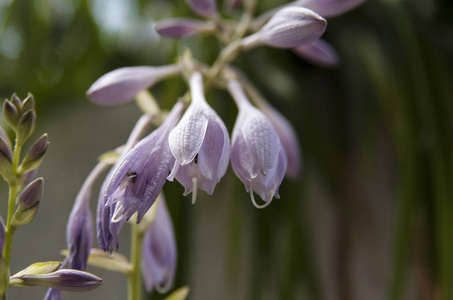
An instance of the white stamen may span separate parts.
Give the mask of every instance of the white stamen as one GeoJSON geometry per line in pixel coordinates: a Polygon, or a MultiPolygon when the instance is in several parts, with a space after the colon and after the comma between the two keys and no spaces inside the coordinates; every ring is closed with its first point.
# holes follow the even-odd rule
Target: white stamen
{"type": "Polygon", "coordinates": [[[196,181],[198,181],[196,177],[193,177],[192,180],[193,184],[192,197],[192,204],[195,204],[196,203],[198,187],[198,182],[196,181]]]}
{"type": "Polygon", "coordinates": [[[124,211],[124,209],[123,202],[118,202],[117,207],[116,205],[114,213],[111,219],[112,224],[113,223],[117,223],[121,221],[124,217],[123,213],[124,211]]]}
{"type": "Polygon", "coordinates": [[[270,199],[268,201],[261,205],[258,205],[255,200],[253,192],[253,188],[250,188],[250,194],[251,200],[254,206],[259,209],[262,209],[268,206],[272,201],[274,195],[274,191],[272,189],[270,199]]]}
{"type": "MultiPolygon", "coordinates": [[[[156,291],[161,294],[165,294],[166,293],[170,290],[171,286],[171,280],[169,280],[167,279],[164,286],[162,286],[159,284],[155,284],[154,286],[156,291]]],[[[168,268],[166,271],[169,272],[168,268]]]]}

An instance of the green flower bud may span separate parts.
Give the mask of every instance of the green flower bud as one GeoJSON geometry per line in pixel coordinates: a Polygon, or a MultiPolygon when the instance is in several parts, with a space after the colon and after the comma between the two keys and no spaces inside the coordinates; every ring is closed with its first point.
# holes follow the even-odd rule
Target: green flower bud
{"type": "Polygon", "coordinates": [[[4,137],[0,137],[0,175],[5,178],[6,181],[10,183],[14,181],[14,174],[12,165],[13,155],[9,145],[8,144],[3,138],[4,137]]]}
{"type": "Polygon", "coordinates": [[[27,110],[21,117],[17,126],[17,133],[18,143],[23,144],[33,132],[35,127],[36,115],[34,110],[27,110]]]}
{"type": "Polygon", "coordinates": [[[38,178],[26,186],[24,190],[17,196],[17,201],[19,205],[12,219],[12,226],[15,227],[29,223],[33,220],[38,210],[40,200],[42,196],[43,192],[43,186],[44,182],[43,178],[38,178]]]}
{"type": "Polygon", "coordinates": [[[47,262],[41,262],[35,263],[22,270],[11,277],[11,280],[20,278],[24,276],[25,275],[34,275],[51,273],[56,271],[61,266],[61,262],[55,261],[49,261],[47,262]]]}
{"type": "Polygon", "coordinates": [[[11,96],[10,101],[16,108],[19,114],[20,115],[21,115],[22,107],[22,100],[18,97],[16,93],[15,93],[11,96]]]}
{"type": "Polygon", "coordinates": [[[19,121],[19,113],[17,109],[9,100],[5,99],[3,107],[3,111],[4,117],[7,123],[14,129],[16,129],[19,121]]]}
{"type": "Polygon", "coordinates": [[[22,103],[22,107],[21,111],[24,112],[28,111],[29,110],[34,110],[35,106],[35,101],[33,95],[30,93],[28,93],[27,98],[24,99],[22,103]]]}
{"type": "Polygon", "coordinates": [[[38,168],[42,161],[49,145],[48,138],[47,134],[44,134],[31,146],[26,155],[19,169],[19,173],[23,174],[38,168]]]}

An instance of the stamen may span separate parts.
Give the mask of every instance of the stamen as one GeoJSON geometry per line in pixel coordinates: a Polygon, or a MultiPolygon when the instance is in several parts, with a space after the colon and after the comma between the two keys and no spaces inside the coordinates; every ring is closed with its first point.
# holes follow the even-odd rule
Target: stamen
{"type": "Polygon", "coordinates": [[[119,189],[122,190],[126,189],[127,185],[132,181],[132,183],[135,183],[137,175],[137,173],[135,172],[128,172],[125,177],[120,184],[119,189]]]}
{"type": "Polygon", "coordinates": [[[251,186],[250,190],[250,194],[251,200],[254,206],[259,209],[262,209],[268,206],[272,201],[274,195],[274,191],[272,189],[271,194],[271,196],[269,200],[263,204],[262,205],[258,205],[255,200],[253,192],[253,188],[251,186]]]}
{"type": "Polygon", "coordinates": [[[196,177],[193,177],[192,180],[193,184],[192,197],[192,204],[195,204],[196,203],[198,187],[198,182],[196,181],[198,181],[196,177]]]}
{"type": "Polygon", "coordinates": [[[117,223],[121,221],[124,217],[123,213],[124,211],[124,209],[123,202],[119,202],[115,208],[115,210],[113,215],[111,218],[111,222],[113,223],[117,223]]]}
{"type": "Polygon", "coordinates": [[[157,292],[161,294],[165,294],[166,293],[170,290],[171,286],[171,280],[166,279],[165,285],[155,284],[154,286],[157,292]]]}

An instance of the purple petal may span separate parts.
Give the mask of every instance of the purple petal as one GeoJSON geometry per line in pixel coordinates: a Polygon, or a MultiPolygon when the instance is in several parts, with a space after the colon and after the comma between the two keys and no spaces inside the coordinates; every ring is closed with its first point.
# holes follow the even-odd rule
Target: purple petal
{"type": "Polygon", "coordinates": [[[150,293],[155,286],[161,292],[166,292],[172,287],[176,270],[177,253],[176,248],[176,242],[172,222],[166,206],[164,198],[161,196],[159,201],[156,215],[154,220],[147,231],[144,238],[142,253],[142,262],[141,267],[143,279],[145,283],[146,288],[150,293]]]}
{"type": "Polygon", "coordinates": [[[279,112],[269,105],[264,108],[265,113],[274,126],[287,157],[288,163],[288,167],[285,173],[291,178],[297,178],[300,172],[301,158],[301,152],[299,143],[296,132],[292,126],[286,118],[279,113],[279,112]]]}
{"type": "Polygon", "coordinates": [[[364,0],[298,0],[291,4],[294,5],[305,7],[310,9],[325,17],[331,17],[339,15],[351,10],[366,1],[364,0]]]}
{"type": "Polygon", "coordinates": [[[159,22],[155,25],[155,29],[161,36],[169,38],[173,38],[177,39],[187,37],[211,31],[215,29],[213,25],[207,22],[190,19],[166,19],[159,22]]]}
{"type": "Polygon", "coordinates": [[[292,51],[299,55],[299,56],[316,65],[323,67],[336,67],[339,63],[339,59],[338,54],[334,48],[329,44],[325,40],[319,39],[311,44],[292,49],[292,51]]]}
{"type": "MultiPolygon", "coordinates": [[[[69,252],[69,264],[71,268],[79,270],[86,270],[87,263],[91,247],[92,247],[93,235],[94,228],[93,219],[89,206],[89,201],[85,200],[80,206],[74,207],[69,218],[67,226],[67,244],[69,252]]],[[[90,197],[90,195],[84,195],[84,197],[90,197]]]]}
{"type": "Polygon", "coordinates": [[[35,275],[25,275],[20,278],[25,285],[32,286],[45,286],[60,290],[76,292],[80,292],[89,291],[94,289],[102,285],[103,281],[102,279],[94,275],[87,272],[77,270],[67,269],[62,269],[64,270],[59,270],[52,273],[35,275]]]}
{"type": "Polygon", "coordinates": [[[186,1],[194,12],[202,16],[207,18],[211,18],[214,17],[217,13],[217,6],[215,0],[186,0],[186,1]]]}
{"type": "Polygon", "coordinates": [[[278,11],[263,27],[260,31],[244,39],[242,42],[243,47],[247,48],[251,48],[261,43],[278,48],[293,48],[312,43],[320,37],[326,29],[327,21],[319,15],[311,10],[300,7],[293,7],[289,6],[278,11]]]}
{"type": "Polygon", "coordinates": [[[44,300],[62,300],[61,293],[60,291],[56,289],[50,288],[47,292],[44,298],[44,300]]]}
{"type": "Polygon", "coordinates": [[[164,78],[177,74],[180,69],[178,65],[166,65],[168,66],[155,67],[145,66],[121,68],[110,72],[102,76],[91,86],[87,92],[87,95],[93,103],[100,105],[115,105],[127,102],[133,100],[136,95],[141,91],[150,87],[157,82],[164,78]]]}

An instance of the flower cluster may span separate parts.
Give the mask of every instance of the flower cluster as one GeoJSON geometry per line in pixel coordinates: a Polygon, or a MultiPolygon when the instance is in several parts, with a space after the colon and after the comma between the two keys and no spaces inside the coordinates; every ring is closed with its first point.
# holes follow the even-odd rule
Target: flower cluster
{"type": "MultiPolygon", "coordinates": [[[[280,198],[279,189],[284,177],[297,178],[300,172],[301,158],[297,135],[290,122],[264,99],[248,78],[230,64],[240,53],[262,46],[289,49],[312,62],[324,66],[336,66],[339,60],[337,53],[326,41],[320,39],[328,24],[324,18],[340,14],[360,4],[363,0],[299,0],[254,18],[254,1],[227,1],[226,7],[232,10],[242,3],[244,10],[243,18],[239,21],[223,20],[214,0],[186,0],[192,10],[205,19],[169,19],[158,22],[154,28],[161,36],[178,39],[205,34],[214,34],[224,46],[216,61],[210,66],[193,58],[188,50],[184,51],[178,63],[159,67],[143,66],[121,68],[108,73],[100,78],[88,89],[87,96],[97,105],[116,105],[139,99],[140,107],[144,108],[146,122],[138,122],[127,143],[103,158],[88,178],[77,197],[67,228],[69,261],[72,268],[84,270],[88,260],[97,255],[91,250],[93,225],[88,205],[93,182],[108,165],[113,165],[102,186],[98,200],[96,225],[98,243],[103,250],[111,252],[118,249],[118,235],[124,223],[129,220],[137,224],[148,224],[141,231],[144,237],[142,250],[141,269],[148,290],[167,288],[172,285],[176,266],[176,245],[170,217],[163,198],[155,204],[166,182],[176,179],[184,188],[184,195],[192,194],[192,203],[196,203],[198,188],[212,195],[217,184],[225,174],[230,163],[235,174],[244,185],[255,207],[263,208],[269,205],[273,198],[280,198]],[[156,83],[171,76],[180,76],[187,82],[188,93],[178,101],[167,115],[161,112],[153,97],[146,91],[156,83]],[[229,131],[205,97],[205,90],[215,86],[227,90],[239,109],[230,140],[229,131]],[[158,128],[143,138],[139,138],[151,123],[158,128]],[[263,200],[261,204],[255,200],[255,193],[263,200]],[[150,210],[154,216],[150,218],[150,210]]],[[[137,270],[125,260],[116,267],[128,274],[137,270]]],[[[92,260],[93,265],[103,264],[92,260]]]]}

